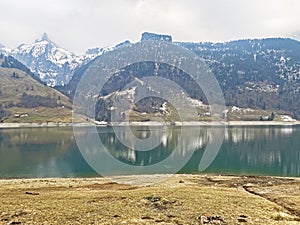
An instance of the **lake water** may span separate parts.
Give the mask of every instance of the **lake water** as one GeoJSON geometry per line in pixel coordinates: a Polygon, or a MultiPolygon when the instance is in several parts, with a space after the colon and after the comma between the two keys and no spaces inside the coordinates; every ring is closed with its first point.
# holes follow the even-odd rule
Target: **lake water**
{"type": "Polygon", "coordinates": [[[172,172],[185,173],[211,173],[222,174],[255,175],[300,176],[300,126],[288,126],[284,127],[268,126],[246,126],[244,127],[228,127],[224,129],[213,127],[202,127],[198,129],[191,127],[159,127],[155,128],[143,127],[133,127],[130,135],[126,129],[115,131],[110,127],[99,127],[96,132],[92,130],[82,128],[81,134],[84,149],[79,150],[76,143],[72,128],[32,128],[10,129],[0,129],[0,178],[29,177],[88,177],[99,176],[95,169],[102,175],[114,175],[148,173],[168,173],[172,172]],[[130,148],[127,144],[133,142],[132,134],[137,138],[145,140],[152,135],[158,143],[154,149],[147,151],[136,150],[135,142],[130,148]],[[199,165],[206,156],[204,171],[199,171],[199,165]],[[224,139],[220,148],[215,144],[223,138],[217,132],[224,134],[224,139]],[[116,137],[122,137],[129,142],[124,144],[116,137]],[[95,136],[88,136],[93,131],[95,136]],[[98,140],[94,142],[97,135],[98,140]],[[97,147],[98,142],[102,143],[97,147]]]}

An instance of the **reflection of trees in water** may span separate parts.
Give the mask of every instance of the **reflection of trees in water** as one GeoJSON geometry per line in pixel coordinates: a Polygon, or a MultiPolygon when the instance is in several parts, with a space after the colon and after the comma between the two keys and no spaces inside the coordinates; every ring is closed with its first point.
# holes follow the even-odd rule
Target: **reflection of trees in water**
{"type": "Polygon", "coordinates": [[[99,133],[99,137],[104,145],[115,158],[126,163],[134,165],[151,165],[159,162],[169,157],[175,157],[171,154],[176,154],[176,156],[183,156],[189,152],[197,150],[204,146],[208,142],[208,138],[209,134],[207,129],[201,129],[200,133],[195,131],[193,127],[186,128],[174,127],[167,127],[159,128],[155,129],[150,132],[147,128],[136,127],[132,127],[133,134],[137,138],[143,139],[147,138],[151,136],[155,140],[154,143],[160,143],[157,147],[151,150],[147,151],[142,151],[134,150],[135,144],[133,141],[134,140],[131,134],[127,132],[122,133],[122,138],[124,138],[129,142],[133,144],[129,147],[124,145],[119,141],[114,132],[99,133]]]}
{"type": "MultiPolygon", "coordinates": [[[[55,168],[56,161],[61,158],[70,150],[76,147],[73,136],[72,128],[21,128],[19,129],[6,129],[0,130],[0,172],[4,173],[6,171],[19,171],[20,174],[28,168],[34,168],[41,170],[46,165],[50,164],[55,168]]],[[[40,171],[31,171],[34,173],[38,173],[40,171]]],[[[47,174],[47,171],[43,172],[47,174]]]]}
{"type": "Polygon", "coordinates": [[[73,140],[73,132],[71,128],[21,128],[19,129],[4,129],[1,131],[1,135],[8,135],[11,144],[13,145],[34,144],[41,144],[39,145],[52,144],[63,145],[73,140]]]}
{"type": "Polygon", "coordinates": [[[256,126],[252,127],[231,127],[226,130],[225,135],[225,140],[228,141],[235,143],[242,142],[246,142],[248,141],[260,139],[266,136],[273,136],[288,135],[292,135],[294,130],[296,129],[292,126],[288,127],[283,127],[263,126],[256,126]]]}
{"type": "Polygon", "coordinates": [[[1,150],[5,149],[5,147],[9,144],[10,140],[10,136],[7,134],[1,131],[4,131],[0,129],[0,150],[3,149],[1,150]]]}
{"type": "MultiPolygon", "coordinates": [[[[229,127],[225,134],[225,140],[220,152],[208,171],[214,172],[251,173],[261,172],[263,174],[273,174],[295,176],[300,176],[300,127],[229,127]]],[[[69,128],[39,128],[37,129],[4,129],[0,130],[0,176],[7,173],[25,174],[35,176],[38,174],[41,176],[50,174],[49,170],[52,169],[56,170],[56,175],[62,174],[63,177],[67,173],[76,171],[74,177],[83,171],[88,172],[83,160],[73,139],[73,131],[69,128]]],[[[151,133],[146,127],[133,127],[132,130],[135,136],[139,138],[146,138],[152,135],[160,143],[158,147],[150,151],[136,151],[121,144],[118,140],[113,132],[112,128],[107,127],[99,129],[95,136],[99,135],[102,141],[105,146],[115,158],[126,163],[136,165],[148,165],[153,164],[169,157],[176,159],[186,156],[192,152],[195,152],[187,166],[185,172],[197,171],[200,159],[202,159],[203,151],[209,141],[214,142],[217,138],[214,134],[215,127],[211,128],[201,128],[198,134],[193,127],[170,127],[158,128],[151,133]],[[173,151],[177,146],[177,152],[173,151]]],[[[88,148],[86,154],[92,157],[94,153],[101,153],[100,147],[94,144],[94,136],[85,138],[87,130],[83,129],[82,135],[88,148]]],[[[125,132],[121,135],[129,141],[133,140],[131,135],[125,132]]],[[[110,163],[103,160],[101,163],[110,163]]]]}
{"type": "Polygon", "coordinates": [[[293,174],[294,175],[300,175],[300,154],[299,150],[300,142],[300,133],[299,128],[291,127],[244,127],[238,128],[236,127],[227,129],[226,138],[223,147],[223,151],[226,151],[226,158],[230,168],[230,164],[245,168],[246,167],[258,170],[270,170],[270,172],[279,173],[283,175],[293,174]]]}

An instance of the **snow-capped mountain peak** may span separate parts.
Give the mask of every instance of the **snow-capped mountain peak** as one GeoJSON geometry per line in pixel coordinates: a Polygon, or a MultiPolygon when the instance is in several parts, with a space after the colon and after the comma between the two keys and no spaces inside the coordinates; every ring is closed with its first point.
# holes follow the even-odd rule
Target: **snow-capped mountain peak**
{"type": "Polygon", "coordinates": [[[49,37],[48,37],[47,33],[43,33],[42,38],[41,40],[44,41],[50,41],[49,37]]]}
{"type": "Polygon", "coordinates": [[[35,42],[43,42],[41,41],[52,42],[53,44],[55,43],[51,41],[47,33],[43,33],[42,37],[35,40],[35,42]]]}
{"type": "Polygon", "coordinates": [[[109,48],[97,47],[88,49],[85,53],[81,55],[77,55],[72,52],[65,49],[61,47],[52,41],[49,37],[47,33],[43,33],[42,37],[37,39],[31,44],[22,44],[17,47],[18,48],[10,49],[0,44],[0,53],[7,55],[11,55],[26,66],[37,76],[48,85],[51,86],[66,85],[70,80],[75,70],[80,66],[88,63],[97,57],[107,52],[120,47],[130,45],[130,41],[127,40],[119,44],[114,47],[109,48]]]}
{"type": "Polygon", "coordinates": [[[10,54],[27,66],[32,72],[36,74],[44,81],[50,86],[61,85],[65,84],[69,81],[74,70],[82,63],[82,59],[78,56],[71,52],[65,49],[60,47],[49,39],[48,35],[44,33],[41,39],[37,39],[34,43],[30,44],[22,44],[16,48],[11,51],[10,54]]]}

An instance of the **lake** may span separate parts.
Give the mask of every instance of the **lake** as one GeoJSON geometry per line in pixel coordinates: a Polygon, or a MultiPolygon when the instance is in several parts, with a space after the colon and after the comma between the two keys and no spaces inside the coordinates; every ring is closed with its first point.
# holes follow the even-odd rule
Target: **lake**
{"type": "Polygon", "coordinates": [[[300,126],[236,126],[224,128],[214,127],[175,127],[177,126],[151,128],[147,127],[132,127],[129,131],[124,128],[115,130],[111,127],[99,127],[95,129],[83,128],[78,130],[74,138],[73,128],[34,128],[0,129],[0,178],[64,177],[92,177],[102,175],[112,175],[154,173],[206,173],[240,175],[253,175],[300,176],[300,126]],[[155,144],[154,149],[143,150],[139,149],[150,136],[155,144]],[[142,140],[138,149],[138,140],[142,140]],[[221,142],[220,149],[216,143],[221,142]],[[78,147],[76,141],[80,138],[78,147]],[[119,141],[120,137],[125,142],[119,141]]]}

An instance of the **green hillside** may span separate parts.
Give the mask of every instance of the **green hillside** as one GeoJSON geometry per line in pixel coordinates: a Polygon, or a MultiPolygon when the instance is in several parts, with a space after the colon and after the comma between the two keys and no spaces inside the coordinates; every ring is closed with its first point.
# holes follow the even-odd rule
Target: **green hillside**
{"type": "Polygon", "coordinates": [[[3,122],[71,122],[71,109],[72,105],[68,97],[67,97],[56,90],[49,87],[40,82],[31,74],[18,65],[14,59],[10,58],[8,63],[8,58],[2,55],[0,59],[0,120],[3,122]]]}

